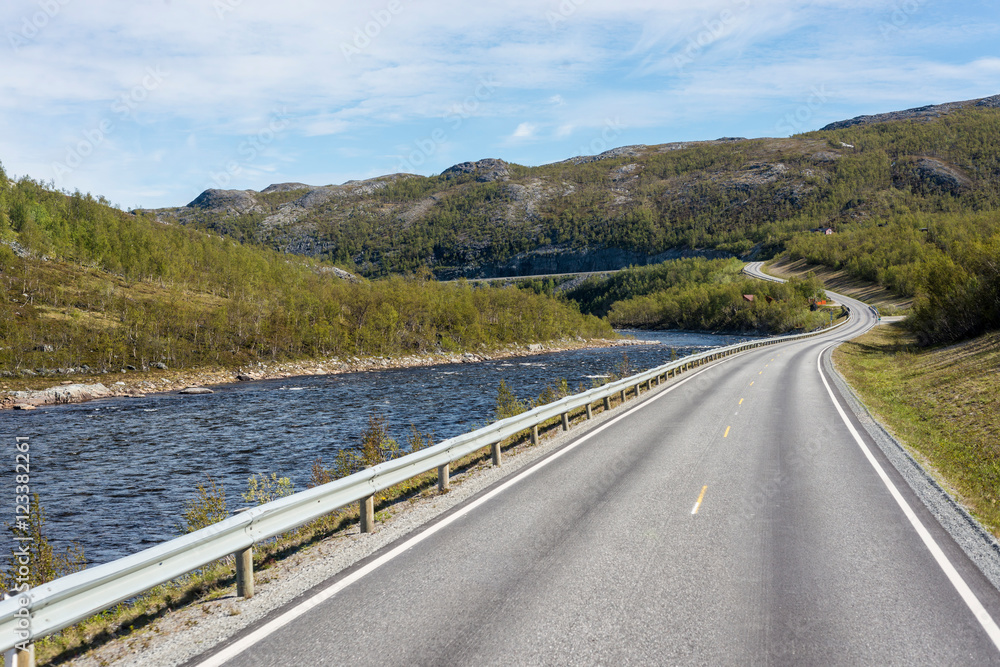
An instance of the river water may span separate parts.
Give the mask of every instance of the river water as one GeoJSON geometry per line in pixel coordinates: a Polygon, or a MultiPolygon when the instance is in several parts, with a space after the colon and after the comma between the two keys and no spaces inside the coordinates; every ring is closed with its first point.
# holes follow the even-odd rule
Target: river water
{"type": "MultiPolygon", "coordinates": [[[[547,385],[565,377],[573,389],[613,372],[626,353],[634,373],[668,362],[673,348],[679,357],[712,346],[731,344],[746,337],[677,332],[634,332],[636,338],[657,341],[656,345],[571,351],[475,363],[249,382],[217,387],[212,395],[159,394],[136,399],[111,399],[2,414],[10,470],[14,470],[14,436],[30,437],[31,490],[38,491],[47,516],[47,534],[57,547],[73,541],[83,546],[89,564],[113,560],[180,535],[180,513],[208,474],[224,485],[230,509],[245,505],[239,495],[254,472],[290,477],[299,491],[307,487],[312,462],[320,455],[329,466],[340,449],[356,443],[374,409],[385,415],[392,436],[403,443],[412,423],[421,432],[433,432],[436,442],[490,423],[501,378],[521,399],[535,398],[547,385]]],[[[0,489],[9,507],[0,517],[0,525],[13,521],[14,474],[0,475],[0,489]]]]}

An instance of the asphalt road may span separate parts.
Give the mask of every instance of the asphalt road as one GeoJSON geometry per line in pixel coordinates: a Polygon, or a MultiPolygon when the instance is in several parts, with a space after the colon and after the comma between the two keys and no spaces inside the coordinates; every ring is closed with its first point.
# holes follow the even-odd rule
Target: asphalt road
{"type": "Polygon", "coordinates": [[[823,380],[819,361],[832,342],[857,335],[874,321],[869,309],[840,296],[859,316],[833,334],[746,353],[691,372],[607,422],[418,532],[413,544],[391,547],[368,562],[340,575],[310,601],[300,601],[273,615],[298,616],[274,629],[263,624],[205,659],[229,665],[337,664],[342,665],[683,664],[726,665],[1000,665],[1000,636],[990,637],[990,624],[1000,617],[1000,595],[917,500],[873,444],[870,457],[851,433],[823,380]],[[927,536],[921,536],[884,480],[892,484],[927,536]]]}

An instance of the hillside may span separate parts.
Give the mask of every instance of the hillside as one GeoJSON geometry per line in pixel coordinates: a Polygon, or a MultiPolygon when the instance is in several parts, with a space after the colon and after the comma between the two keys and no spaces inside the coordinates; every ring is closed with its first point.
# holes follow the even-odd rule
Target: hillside
{"type": "Polygon", "coordinates": [[[12,181],[0,170],[0,377],[62,376],[140,370],[148,367],[235,366],[268,360],[394,355],[431,352],[484,351],[510,345],[573,337],[612,337],[610,326],[594,317],[582,315],[572,305],[525,290],[438,283],[419,277],[366,281],[309,258],[289,256],[192,229],[127,214],[90,195],[59,193],[29,178],[12,181]]]}
{"type": "Polygon", "coordinates": [[[827,227],[836,229],[905,212],[992,211],[998,203],[1000,96],[834,123],[824,130],[784,139],[734,139],[625,147],[535,168],[492,159],[459,164],[432,178],[403,173],[319,188],[298,183],[272,185],[260,192],[208,190],[184,207],[151,211],[157,218],[211,230],[287,252],[329,259],[369,276],[431,269],[438,278],[481,277],[612,269],[688,256],[771,255],[794,233],[827,227]]]}

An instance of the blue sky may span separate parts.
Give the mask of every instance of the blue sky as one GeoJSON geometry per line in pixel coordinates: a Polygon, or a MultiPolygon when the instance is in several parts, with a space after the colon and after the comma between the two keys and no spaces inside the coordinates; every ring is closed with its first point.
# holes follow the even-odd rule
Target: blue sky
{"type": "Polygon", "coordinates": [[[53,182],[60,189],[98,193],[123,208],[184,205],[208,187],[260,190],[272,183],[292,181],[321,185],[403,171],[431,175],[459,162],[492,157],[533,166],[619,146],[735,136],[789,136],[845,117],[1000,94],[1000,8],[992,1],[894,0],[707,0],[508,0],[494,4],[451,0],[299,1],[231,0],[6,0],[0,8],[0,160],[9,174],[53,182]]]}

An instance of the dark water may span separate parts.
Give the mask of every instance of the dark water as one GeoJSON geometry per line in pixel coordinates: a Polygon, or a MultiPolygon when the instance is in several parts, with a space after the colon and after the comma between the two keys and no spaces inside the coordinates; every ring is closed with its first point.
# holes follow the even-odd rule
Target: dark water
{"type": "MultiPolygon", "coordinates": [[[[208,474],[225,485],[230,509],[244,505],[240,496],[250,474],[274,472],[291,478],[299,490],[306,488],[312,463],[319,455],[330,465],[339,449],[357,442],[373,409],[385,414],[393,437],[404,443],[411,424],[439,441],[490,423],[501,377],[520,398],[534,398],[549,384],[565,377],[573,388],[613,371],[625,352],[635,373],[668,362],[672,346],[679,356],[711,346],[729,344],[746,338],[675,332],[630,332],[639,338],[659,341],[659,345],[563,352],[487,362],[253,382],[217,387],[213,395],[191,396],[164,394],[138,399],[114,399],[1,414],[10,470],[14,470],[14,436],[30,436],[31,483],[46,509],[48,534],[56,545],[78,541],[91,564],[109,561],[178,536],[181,510],[208,474]]],[[[14,512],[14,475],[8,472],[0,481],[8,511],[0,513],[0,523],[11,522],[14,512]]]]}

